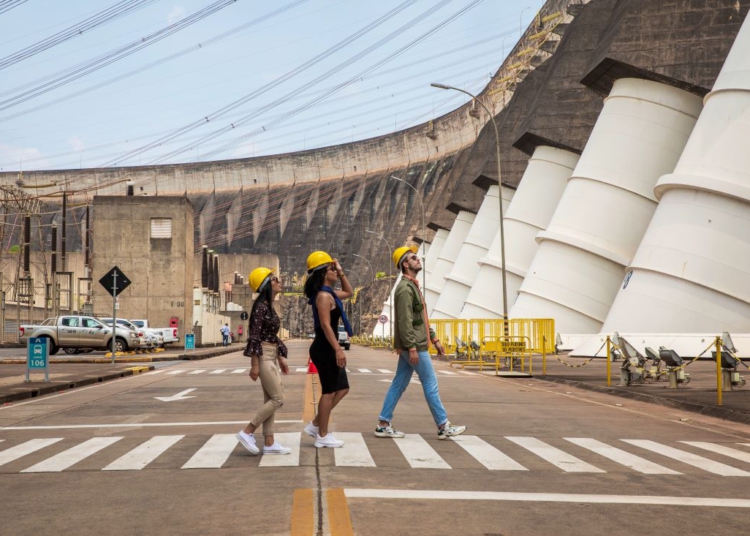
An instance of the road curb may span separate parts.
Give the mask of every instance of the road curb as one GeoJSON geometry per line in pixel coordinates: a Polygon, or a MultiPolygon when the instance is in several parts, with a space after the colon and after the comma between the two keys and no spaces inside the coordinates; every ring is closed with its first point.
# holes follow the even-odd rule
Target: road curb
{"type": "Polygon", "coordinates": [[[4,395],[0,395],[0,404],[5,404],[69,390],[77,387],[81,387],[134,375],[155,369],[152,365],[151,366],[137,367],[128,369],[102,376],[86,378],[53,385],[48,385],[26,391],[4,395]]]}
{"type": "MultiPolygon", "coordinates": [[[[198,354],[188,353],[166,356],[151,357],[144,355],[115,358],[114,364],[140,363],[161,362],[169,361],[188,360],[188,361],[205,359],[239,351],[241,351],[241,348],[231,349],[225,348],[215,350],[198,354]]],[[[60,364],[112,364],[112,358],[100,357],[102,358],[50,358],[49,365],[60,364]]],[[[26,359],[0,359],[0,365],[26,365],[26,359]]]]}
{"type": "Polygon", "coordinates": [[[691,402],[664,398],[628,390],[593,385],[583,382],[535,374],[534,379],[554,383],[566,385],[586,390],[666,407],[682,410],[744,424],[750,424],[750,414],[739,412],[731,409],[691,402]]]}

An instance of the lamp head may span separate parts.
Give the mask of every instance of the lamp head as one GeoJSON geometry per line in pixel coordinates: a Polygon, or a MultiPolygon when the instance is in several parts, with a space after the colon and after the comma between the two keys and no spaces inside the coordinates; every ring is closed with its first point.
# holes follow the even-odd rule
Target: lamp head
{"type": "Polygon", "coordinates": [[[430,85],[433,87],[446,90],[451,89],[451,87],[443,84],[437,83],[431,83],[430,85]]]}

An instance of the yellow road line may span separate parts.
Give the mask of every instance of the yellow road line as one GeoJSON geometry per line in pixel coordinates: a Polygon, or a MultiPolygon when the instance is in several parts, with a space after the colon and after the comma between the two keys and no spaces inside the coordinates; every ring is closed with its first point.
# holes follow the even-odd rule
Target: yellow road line
{"type": "Polygon", "coordinates": [[[311,536],[314,532],[314,495],[312,489],[296,489],[294,492],[290,535],[295,536],[311,536]]]}
{"type": "Polygon", "coordinates": [[[338,488],[336,489],[330,489],[326,491],[326,495],[328,511],[328,517],[330,532],[331,536],[354,536],[347,500],[343,489],[338,488]]]}

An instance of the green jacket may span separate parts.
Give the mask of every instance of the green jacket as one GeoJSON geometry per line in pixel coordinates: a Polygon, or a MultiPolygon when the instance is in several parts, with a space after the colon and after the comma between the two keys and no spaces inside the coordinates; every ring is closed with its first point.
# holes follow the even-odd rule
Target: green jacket
{"type": "MultiPolygon", "coordinates": [[[[394,326],[394,348],[404,350],[415,348],[419,351],[428,351],[428,332],[424,319],[423,304],[420,298],[420,293],[416,285],[406,278],[402,278],[396,288],[394,296],[395,321],[394,326]]],[[[430,338],[434,339],[435,335],[434,331],[429,329],[430,338]]]]}

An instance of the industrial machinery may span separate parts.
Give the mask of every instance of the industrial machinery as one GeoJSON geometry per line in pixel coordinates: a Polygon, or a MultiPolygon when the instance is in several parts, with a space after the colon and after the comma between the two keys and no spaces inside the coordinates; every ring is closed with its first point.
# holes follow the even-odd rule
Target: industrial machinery
{"type": "Polygon", "coordinates": [[[690,380],[690,375],[685,373],[684,369],[685,363],[684,361],[674,350],[665,348],[664,346],[659,346],[659,356],[661,361],[663,361],[667,368],[666,372],[669,382],[669,388],[678,388],[678,385],[682,384],[687,385],[690,380]]]}

